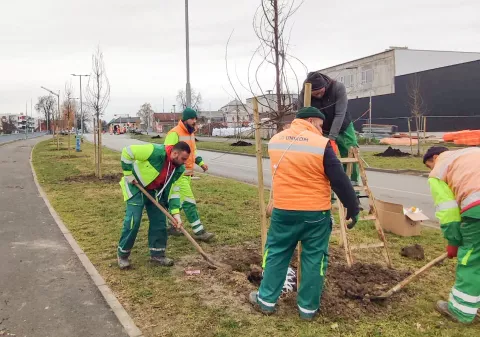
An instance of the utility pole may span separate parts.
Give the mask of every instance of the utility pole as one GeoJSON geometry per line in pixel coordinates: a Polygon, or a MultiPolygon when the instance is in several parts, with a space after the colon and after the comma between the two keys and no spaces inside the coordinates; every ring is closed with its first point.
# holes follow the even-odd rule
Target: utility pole
{"type": "MultiPolygon", "coordinates": [[[[84,130],[84,124],[82,100],[82,77],[88,77],[91,75],[83,75],[71,74],[72,76],[76,76],[80,78],[80,102],[81,128],[81,135],[83,138],[84,130]]],[[[78,132],[78,125],[76,128],[76,135],[78,132]]]]}
{"type": "Polygon", "coordinates": [[[371,140],[372,136],[372,96],[371,91],[370,89],[369,106],[369,118],[370,132],[369,137],[371,140]]]}
{"type": "Polygon", "coordinates": [[[25,118],[25,139],[29,138],[28,137],[27,135],[28,131],[28,111],[27,104],[28,104],[26,100],[25,118]]]}
{"type": "Polygon", "coordinates": [[[186,90],[186,104],[188,108],[191,107],[191,95],[190,74],[190,65],[189,44],[189,15],[188,4],[188,0],[185,0],[185,18],[186,40],[186,73],[187,77],[186,90]]]}

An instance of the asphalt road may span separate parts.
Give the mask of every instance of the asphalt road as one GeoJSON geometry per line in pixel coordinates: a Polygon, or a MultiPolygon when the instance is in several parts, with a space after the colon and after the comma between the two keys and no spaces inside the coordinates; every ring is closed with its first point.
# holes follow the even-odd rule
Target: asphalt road
{"type": "MultiPolygon", "coordinates": [[[[25,139],[25,134],[21,133],[23,134],[14,134],[4,135],[0,135],[0,144],[10,142],[12,141],[25,139]]],[[[35,138],[41,136],[42,136],[46,133],[42,132],[34,132],[36,133],[31,133],[27,134],[28,139],[35,138]]]]}
{"type": "Polygon", "coordinates": [[[83,337],[87,336],[104,337],[127,337],[123,328],[68,243],[48,210],[35,185],[29,162],[32,148],[41,138],[14,142],[0,147],[0,224],[0,335],[24,337],[83,337]]]}
{"type": "MultiPolygon", "coordinates": [[[[436,222],[434,206],[431,197],[428,184],[426,178],[415,176],[368,171],[366,172],[370,187],[377,199],[390,202],[401,204],[407,207],[414,206],[420,208],[430,218],[432,222],[436,222]]],[[[215,175],[233,179],[253,184],[257,184],[257,171],[256,158],[247,156],[227,154],[200,150],[198,152],[209,166],[209,173],[215,175]]],[[[124,147],[133,144],[141,144],[145,142],[131,139],[126,135],[120,135],[116,136],[106,134],[102,140],[103,144],[107,147],[119,151],[124,147]]],[[[263,159],[264,182],[266,187],[270,187],[271,183],[270,163],[269,159],[263,159]]],[[[93,134],[85,135],[88,140],[93,141],[93,134]]],[[[202,169],[197,168],[200,173],[202,169]]]]}

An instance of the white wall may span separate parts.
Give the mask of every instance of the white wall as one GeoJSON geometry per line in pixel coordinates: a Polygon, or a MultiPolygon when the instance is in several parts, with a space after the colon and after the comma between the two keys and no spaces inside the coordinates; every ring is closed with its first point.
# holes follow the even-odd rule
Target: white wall
{"type": "MultiPolygon", "coordinates": [[[[395,92],[394,84],[395,68],[395,63],[393,50],[388,51],[332,67],[318,71],[338,81],[353,75],[353,82],[351,86],[346,86],[348,97],[350,99],[372,96],[390,94],[395,92]],[[373,81],[368,83],[362,83],[362,72],[373,70],[373,81]]],[[[347,82],[344,79],[343,83],[347,82]]]]}
{"type": "Polygon", "coordinates": [[[395,76],[399,76],[418,72],[443,67],[473,61],[480,60],[480,53],[459,52],[441,51],[413,50],[409,49],[395,49],[395,76]]]}

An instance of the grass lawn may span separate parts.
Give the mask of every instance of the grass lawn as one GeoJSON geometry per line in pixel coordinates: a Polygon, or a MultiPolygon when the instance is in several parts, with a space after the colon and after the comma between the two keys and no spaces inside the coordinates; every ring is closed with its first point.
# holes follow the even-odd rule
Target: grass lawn
{"type": "MultiPolygon", "coordinates": [[[[432,269],[423,277],[410,285],[400,294],[381,304],[337,298],[345,303],[344,309],[336,312],[326,303],[321,315],[312,323],[299,320],[292,301],[281,300],[278,314],[268,317],[252,311],[245,298],[249,290],[256,289],[247,280],[243,268],[248,268],[248,261],[260,262],[259,249],[260,222],[258,212],[257,191],[255,187],[230,180],[203,175],[193,183],[200,213],[207,228],[217,234],[217,240],[212,245],[202,244],[205,250],[217,259],[230,264],[235,260],[244,263],[232,272],[214,271],[208,269],[185,238],[173,238],[169,240],[168,255],[176,260],[176,266],[172,268],[154,267],[148,262],[147,233],[148,224],[144,221],[131,256],[135,269],[120,271],[116,265],[116,248],[121,229],[124,207],[118,181],[121,172],[119,152],[104,150],[104,170],[108,178],[100,181],[93,177],[93,146],[89,143],[82,144],[83,152],[66,156],[66,150],[58,151],[52,142],[44,141],[36,146],[33,155],[33,163],[38,177],[52,204],[87,255],[146,336],[349,336],[409,336],[476,336],[480,325],[460,326],[445,319],[433,310],[434,300],[446,298],[454,280],[455,262],[449,261],[432,269]],[[202,274],[198,276],[185,276],[184,268],[200,269],[202,274]]],[[[426,261],[412,261],[399,255],[400,248],[417,242],[425,248],[426,260],[431,260],[442,253],[446,244],[438,230],[423,229],[422,236],[417,238],[402,238],[388,234],[391,255],[396,268],[413,270],[422,266],[426,261]]],[[[370,241],[375,232],[365,223],[361,223],[349,233],[353,242],[370,241]]],[[[379,252],[371,250],[353,253],[358,260],[369,263],[382,261],[379,252]]],[[[331,251],[341,252],[336,244],[336,239],[332,238],[331,251]]],[[[333,281],[327,270],[327,293],[333,281]]]]}
{"type": "Polygon", "coordinates": [[[372,168],[389,169],[399,170],[403,169],[414,170],[418,170],[428,172],[428,168],[423,164],[423,157],[410,156],[406,157],[385,157],[375,156],[376,152],[370,152],[362,151],[361,156],[366,163],[372,168]]]}

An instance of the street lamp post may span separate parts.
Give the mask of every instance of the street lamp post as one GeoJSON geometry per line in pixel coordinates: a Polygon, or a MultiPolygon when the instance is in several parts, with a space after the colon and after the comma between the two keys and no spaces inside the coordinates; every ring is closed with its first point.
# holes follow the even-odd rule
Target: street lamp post
{"type": "MultiPolygon", "coordinates": [[[[58,112],[59,117],[60,115],[60,91],[59,89],[58,94],[49,89],[45,88],[46,87],[41,86],[41,88],[47,91],[56,96],[57,96],[58,112]]],[[[57,134],[57,150],[59,150],[59,138],[57,134]]],[[[55,124],[54,126],[54,136],[55,134],[55,124]]]]}
{"type": "MultiPolygon", "coordinates": [[[[79,77],[80,79],[80,106],[81,124],[81,135],[83,138],[84,130],[84,121],[83,114],[82,95],[82,77],[88,77],[91,75],[84,75],[70,74],[73,76],[79,77]]],[[[78,132],[77,130],[76,132],[78,132]]]]}
{"type": "Polygon", "coordinates": [[[188,0],[185,0],[185,18],[186,40],[186,73],[187,77],[186,90],[186,105],[187,107],[191,107],[191,95],[190,74],[190,65],[189,44],[189,15],[188,4],[188,0]]]}

